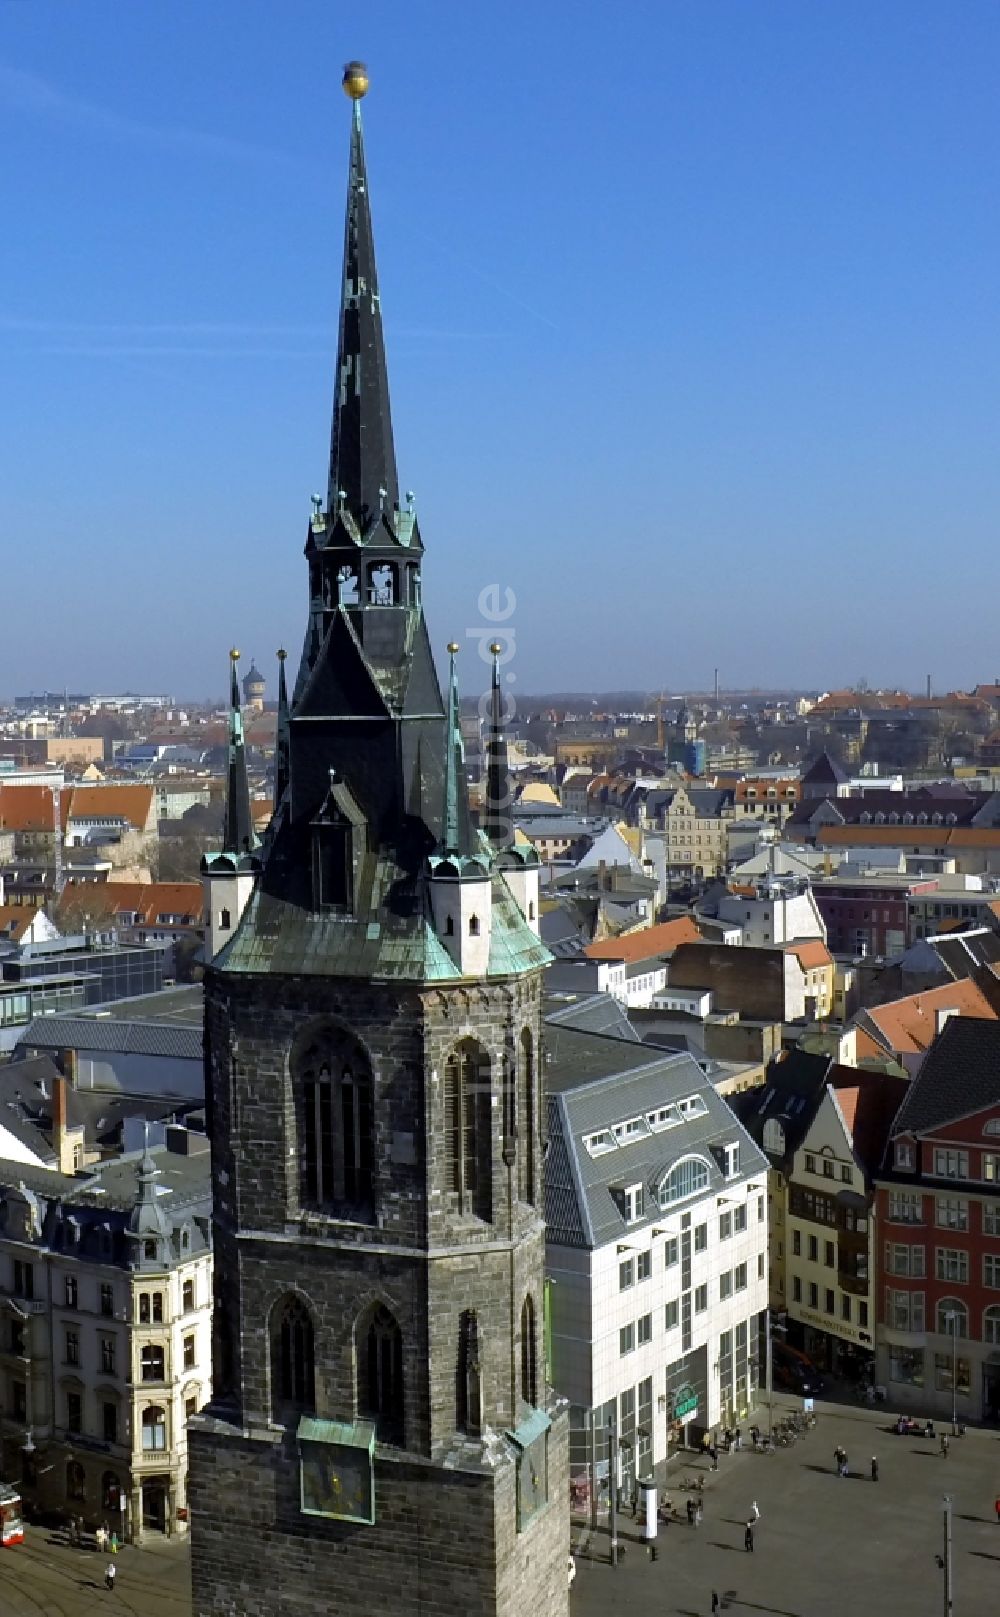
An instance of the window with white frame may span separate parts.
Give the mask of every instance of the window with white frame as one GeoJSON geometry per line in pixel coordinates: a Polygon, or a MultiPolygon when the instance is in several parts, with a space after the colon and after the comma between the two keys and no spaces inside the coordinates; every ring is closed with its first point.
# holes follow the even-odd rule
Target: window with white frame
{"type": "Polygon", "coordinates": [[[747,1212],[746,1203],[737,1205],[733,1210],[733,1227],[734,1233],[739,1233],[745,1231],[747,1227],[747,1212]]]}
{"type": "Polygon", "coordinates": [[[961,1284],[967,1284],[969,1275],[969,1253],[962,1249],[939,1248],[936,1251],[936,1277],[940,1280],[961,1284]]]}
{"type": "Polygon", "coordinates": [[[990,1289],[1000,1289],[1000,1254],[986,1253],[983,1258],[983,1285],[990,1289]]]}
{"type": "Polygon", "coordinates": [[[891,1192],[889,1196],[888,1222],[917,1224],[922,1223],[923,1199],[920,1194],[908,1192],[891,1192]]]}
{"type": "Polygon", "coordinates": [[[969,1177],[969,1155],[967,1151],[948,1148],[935,1148],[933,1154],[933,1172],[936,1177],[965,1179],[969,1177]]]}
{"type": "Polygon", "coordinates": [[[966,1306],[959,1298],[943,1298],[938,1301],[936,1309],[936,1332],[944,1336],[953,1334],[957,1337],[964,1338],[968,1336],[968,1318],[966,1306]]]}
{"type": "Polygon", "coordinates": [[[730,1238],[732,1233],[732,1217],[731,1213],[727,1211],[719,1216],[719,1237],[721,1241],[730,1238]]]}
{"type": "Polygon", "coordinates": [[[619,1329],[619,1346],[620,1356],[624,1356],[632,1352],[635,1347],[635,1329],[634,1324],[630,1322],[619,1329]]]}
{"type": "Polygon", "coordinates": [[[897,1169],[908,1170],[912,1169],[914,1165],[914,1148],[912,1142],[899,1140],[894,1144],[894,1164],[897,1169]]]}
{"type": "Polygon", "coordinates": [[[649,1343],[652,1339],[652,1314],[645,1314],[638,1319],[637,1324],[637,1337],[638,1345],[644,1345],[649,1343]]]}
{"type": "Polygon", "coordinates": [[[675,1299],[666,1303],[665,1308],[665,1330],[669,1332],[677,1327],[679,1322],[679,1301],[675,1299]]]}
{"type": "Polygon", "coordinates": [[[733,1280],[732,1271],[724,1271],[719,1276],[719,1296],[720,1300],[724,1300],[728,1298],[732,1295],[733,1285],[733,1280]]]}
{"type": "Polygon", "coordinates": [[[985,1180],[992,1183],[1000,1182],[1000,1153],[985,1152],[980,1155],[982,1166],[981,1177],[985,1180]]]}
{"type": "Polygon", "coordinates": [[[652,1273],[652,1255],[651,1250],[647,1249],[638,1254],[636,1259],[637,1271],[637,1280],[641,1282],[650,1278],[652,1273]]]}
{"type": "Polygon", "coordinates": [[[885,1322],[887,1327],[895,1331],[920,1332],[924,1331],[925,1311],[925,1293],[919,1292],[887,1288],[885,1295],[885,1322]]]}
{"type": "Polygon", "coordinates": [[[630,1258],[619,1261],[619,1290],[623,1291],[633,1286],[634,1282],[634,1260],[630,1258]]]}
{"type": "Polygon", "coordinates": [[[695,1288],[694,1295],[694,1311],[697,1313],[706,1312],[708,1305],[708,1288],[705,1283],[695,1288]]]}
{"type": "Polygon", "coordinates": [[[743,1262],[736,1267],[734,1273],[734,1290],[739,1291],[747,1288],[748,1278],[748,1272],[747,1263],[743,1262]]]}
{"type": "Polygon", "coordinates": [[[984,1343],[1000,1347],[1000,1305],[990,1305],[985,1308],[983,1316],[983,1337],[984,1343]]]}
{"type": "Polygon", "coordinates": [[[993,1235],[1000,1235],[1000,1202],[985,1201],[981,1204],[982,1210],[982,1228],[984,1234],[993,1235]]]}
{"type": "Polygon", "coordinates": [[[885,1246],[885,1269],[888,1274],[918,1278],[923,1278],[925,1274],[925,1251],[923,1246],[891,1242],[886,1241],[885,1246]]]}
{"type": "Polygon", "coordinates": [[[724,1170],[727,1180],[735,1177],[739,1174],[740,1150],[738,1142],[727,1143],[724,1149],[724,1170]]]}
{"type": "Polygon", "coordinates": [[[708,1186],[710,1177],[708,1167],[704,1160],[699,1157],[692,1156],[681,1159],[662,1180],[659,1187],[658,1197],[661,1208],[689,1198],[708,1186]]]}
{"type": "Polygon", "coordinates": [[[630,1224],[638,1221],[644,1215],[644,1190],[641,1184],[626,1187],[624,1194],[625,1210],[625,1221],[630,1224]]]}
{"type": "Polygon", "coordinates": [[[956,1198],[936,1197],[935,1219],[937,1227],[964,1231],[969,1229],[969,1208],[968,1199],[956,1198]]]}
{"type": "Polygon", "coordinates": [[[678,1263],[679,1250],[678,1239],[675,1237],[669,1237],[664,1243],[664,1266],[668,1268],[678,1263]]]}

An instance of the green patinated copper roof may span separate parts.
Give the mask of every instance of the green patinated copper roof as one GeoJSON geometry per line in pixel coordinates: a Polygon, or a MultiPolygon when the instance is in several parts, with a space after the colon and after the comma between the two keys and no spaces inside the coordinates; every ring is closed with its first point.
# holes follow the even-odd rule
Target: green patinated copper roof
{"type": "MultiPolygon", "coordinates": [[[[259,886],[253,895],[236,932],[212,964],[224,972],[267,975],[342,976],[424,984],[464,980],[433,927],[425,877],[406,881],[388,857],[369,857],[358,888],[358,905],[354,915],[339,911],[312,913],[259,886]]],[[[492,918],[488,976],[513,977],[545,967],[552,956],[527,924],[500,872],[492,875],[492,918]]]]}

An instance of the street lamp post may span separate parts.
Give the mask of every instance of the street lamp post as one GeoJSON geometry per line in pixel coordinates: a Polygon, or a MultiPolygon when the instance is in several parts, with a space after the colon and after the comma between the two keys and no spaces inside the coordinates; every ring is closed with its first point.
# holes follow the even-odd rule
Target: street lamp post
{"type": "Polygon", "coordinates": [[[618,1564],[617,1509],[617,1479],[618,1463],[617,1426],[616,1417],[612,1416],[608,1422],[608,1465],[610,1556],[611,1565],[616,1568],[618,1564]]]}
{"type": "Polygon", "coordinates": [[[952,1502],[951,1497],[946,1495],[943,1499],[943,1609],[944,1617],[952,1617],[953,1608],[952,1587],[952,1502]]]}
{"type": "Polygon", "coordinates": [[[952,1341],[952,1410],[951,1419],[953,1436],[957,1435],[957,1363],[958,1315],[956,1311],[949,1311],[946,1316],[951,1331],[952,1341]]]}

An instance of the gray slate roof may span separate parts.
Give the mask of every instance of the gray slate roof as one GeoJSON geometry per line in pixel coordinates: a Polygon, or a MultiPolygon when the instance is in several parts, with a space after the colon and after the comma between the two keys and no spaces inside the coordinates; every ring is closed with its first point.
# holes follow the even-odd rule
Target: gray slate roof
{"type": "Polygon", "coordinates": [[[129,1054],[201,1061],[203,1057],[202,1027],[176,1026],[126,1021],[109,1017],[97,1019],[69,1014],[34,1017],[18,1042],[20,1047],[39,1049],[72,1049],[115,1054],[129,1054]]]}
{"type": "Polygon", "coordinates": [[[548,1238],[551,1243],[594,1247],[664,1218],[654,1195],[660,1179],[683,1157],[697,1153],[709,1166],[709,1183],[701,1195],[721,1190],[727,1182],[716,1154],[726,1143],[740,1142],[740,1179],[765,1172],[768,1162],[703,1073],[697,1062],[685,1053],[666,1055],[623,1039],[562,1027],[545,1021],[545,1076],[548,1098],[550,1144],[546,1168],[546,1215],[548,1238]],[[689,1097],[697,1097],[703,1107],[702,1113],[658,1133],[645,1128],[637,1137],[593,1157],[582,1142],[591,1134],[689,1097]],[[638,1183],[644,1186],[646,1212],[638,1224],[627,1225],[614,1191],[638,1183]]]}
{"type": "Polygon", "coordinates": [[[891,1134],[923,1133],[1000,1103],[1000,1022],[956,1016],[948,1019],[941,1033],[933,1043],[909,1089],[892,1127],[891,1134]]]}

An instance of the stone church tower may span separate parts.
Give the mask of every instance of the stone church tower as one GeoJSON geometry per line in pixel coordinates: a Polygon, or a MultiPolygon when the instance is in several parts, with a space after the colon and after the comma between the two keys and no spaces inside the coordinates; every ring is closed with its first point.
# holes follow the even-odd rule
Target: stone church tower
{"type": "Polygon", "coordinates": [[[214,1400],[188,1429],[195,1617],[466,1617],[566,1617],[568,1530],[567,1413],[546,1385],[543,1343],[543,1130],[539,1038],[540,972],[548,957],[537,936],[538,859],[513,846],[500,802],[488,804],[481,832],[468,812],[452,646],[448,692],[440,689],[421,606],[421,539],[412,505],[399,499],[360,116],[364,70],[351,63],[344,84],[354,101],[345,251],[328,499],[316,504],[306,537],[310,614],[293,698],[279,713],[278,803],[261,849],[256,888],[235,932],[206,971],[205,1053],[214,1185],[214,1400]]]}

